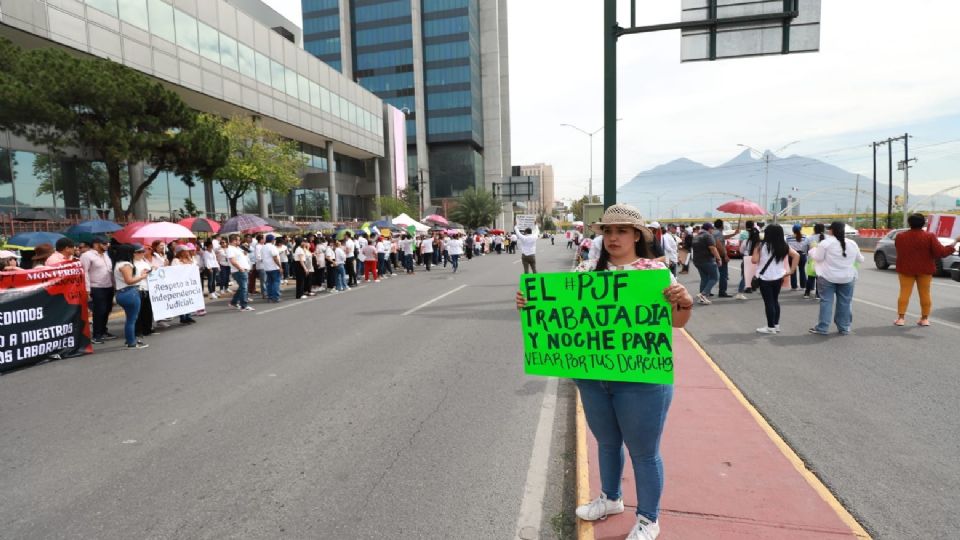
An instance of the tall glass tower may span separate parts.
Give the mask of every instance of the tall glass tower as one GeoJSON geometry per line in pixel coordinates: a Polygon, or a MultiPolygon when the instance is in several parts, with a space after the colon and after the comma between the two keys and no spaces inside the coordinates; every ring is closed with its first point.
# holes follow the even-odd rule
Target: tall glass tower
{"type": "Polygon", "coordinates": [[[509,127],[509,85],[507,59],[506,0],[302,0],[305,49],[407,114],[408,158],[408,179],[411,184],[425,186],[424,201],[455,197],[471,186],[488,188],[510,174],[509,127]]]}

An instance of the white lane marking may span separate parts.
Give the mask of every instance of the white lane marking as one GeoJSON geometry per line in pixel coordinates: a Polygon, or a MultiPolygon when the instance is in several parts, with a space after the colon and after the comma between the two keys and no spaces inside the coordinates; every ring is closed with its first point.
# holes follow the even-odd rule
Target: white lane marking
{"type": "Polygon", "coordinates": [[[458,287],[439,296],[425,302],[401,314],[401,316],[405,316],[413,313],[445,297],[458,291],[467,286],[466,284],[458,287]]]}
{"type": "Polygon", "coordinates": [[[514,261],[510,264],[517,264],[521,262],[523,260],[519,259],[514,261]]]}
{"type": "MultiPolygon", "coordinates": [[[[877,308],[892,312],[897,314],[897,309],[857,298],[853,298],[854,301],[868,305],[877,308]]],[[[933,317],[929,317],[929,319],[932,323],[960,330],[960,325],[949,322],[933,317]]],[[[919,314],[911,313],[906,313],[910,317],[919,319],[919,314]]]]}
{"type": "Polygon", "coordinates": [[[550,447],[556,410],[558,379],[551,376],[547,382],[534,439],[531,457],[526,477],[520,510],[517,522],[515,538],[519,539],[540,538],[539,529],[542,519],[543,501],[546,489],[550,454],[550,447]]]}
{"type": "Polygon", "coordinates": [[[315,300],[320,300],[331,297],[325,292],[326,296],[314,297],[309,297],[305,300],[301,299],[293,299],[285,300],[288,304],[262,311],[258,311],[254,314],[258,316],[294,307],[308,303],[315,300]]]}

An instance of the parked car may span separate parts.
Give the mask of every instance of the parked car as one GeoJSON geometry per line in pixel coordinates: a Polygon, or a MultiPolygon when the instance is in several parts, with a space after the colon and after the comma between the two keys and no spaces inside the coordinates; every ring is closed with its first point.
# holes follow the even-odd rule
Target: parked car
{"type": "MultiPolygon", "coordinates": [[[[895,229],[879,240],[876,246],[874,256],[874,261],[877,268],[883,270],[896,265],[896,254],[895,239],[897,235],[908,229],[895,229]]],[[[959,274],[954,269],[960,269],[960,252],[956,249],[953,253],[935,262],[936,270],[936,275],[954,276],[954,279],[960,280],[955,277],[959,274]]],[[[947,245],[953,240],[948,238],[938,238],[942,245],[947,245]]]]}

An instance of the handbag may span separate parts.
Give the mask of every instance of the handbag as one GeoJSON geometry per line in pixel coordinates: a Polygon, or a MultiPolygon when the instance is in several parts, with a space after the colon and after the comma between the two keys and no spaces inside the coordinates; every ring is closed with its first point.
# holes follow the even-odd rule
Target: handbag
{"type": "Polygon", "coordinates": [[[764,266],[751,280],[751,287],[754,291],[759,288],[761,281],[759,276],[765,272],[773,261],[775,256],[771,253],[769,258],[767,262],[764,266]]]}

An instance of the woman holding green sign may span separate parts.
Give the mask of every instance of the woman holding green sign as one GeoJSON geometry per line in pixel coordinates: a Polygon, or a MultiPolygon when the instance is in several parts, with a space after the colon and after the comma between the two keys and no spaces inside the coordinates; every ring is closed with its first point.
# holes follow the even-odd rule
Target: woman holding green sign
{"type": "MultiPolygon", "coordinates": [[[[587,422],[597,441],[602,492],[595,500],[576,509],[577,516],[585,520],[598,520],[624,511],[621,488],[621,478],[624,466],[624,443],[629,451],[634,471],[637,496],[637,520],[627,540],[653,540],[660,534],[658,520],[663,483],[663,466],[659,451],[659,445],[673,393],[673,385],[576,379],[587,422]]],[[[584,261],[576,268],[579,272],[667,269],[664,264],[656,260],[651,242],[653,238],[639,211],[628,205],[617,204],[608,208],[599,222],[591,226],[594,232],[603,235],[603,245],[599,258],[584,261]]],[[[670,303],[673,327],[682,329],[690,318],[693,300],[688,291],[671,276],[671,285],[663,291],[663,296],[670,303]]],[[[515,296],[518,310],[526,306],[526,299],[521,291],[515,296]]]]}

